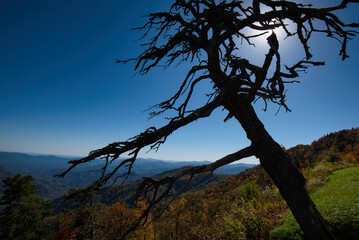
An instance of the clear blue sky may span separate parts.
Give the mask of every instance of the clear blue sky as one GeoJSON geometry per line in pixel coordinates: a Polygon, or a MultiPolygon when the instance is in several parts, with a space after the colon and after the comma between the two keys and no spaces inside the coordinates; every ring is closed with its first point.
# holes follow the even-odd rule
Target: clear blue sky
{"type": "MultiPolygon", "coordinates": [[[[91,150],[103,147],[113,141],[125,140],[153,125],[160,127],[166,122],[160,118],[147,121],[147,115],[141,111],[171,96],[179,85],[188,67],[183,66],[165,71],[158,69],[145,76],[135,76],[131,64],[126,65],[116,64],[115,59],[123,59],[136,56],[141,50],[135,40],[140,35],[130,29],[144,23],[142,16],[151,11],[168,9],[170,1],[166,0],[147,1],[143,0],[123,1],[115,0],[99,1],[87,0],[67,1],[49,0],[27,1],[12,0],[0,2],[0,150],[7,151],[59,154],[64,155],[85,155],[91,150]]],[[[312,43],[312,50],[315,54],[315,60],[326,60],[326,66],[309,69],[308,74],[301,75],[301,83],[289,86],[287,103],[293,111],[289,113],[282,111],[276,116],[277,106],[271,105],[266,113],[262,111],[262,103],[256,104],[259,116],[276,141],[288,148],[300,144],[307,144],[328,133],[346,128],[359,127],[359,81],[359,39],[350,42],[348,48],[350,58],[343,62],[338,55],[340,46],[333,40],[325,39],[323,35],[314,35],[312,43]]],[[[172,160],[214,160],[248,145],[249,143],[241,127],[233,120],[223,124],[224,112],[216,111],[211,118],[198,121],[171,135],[165,145],[156,153],[143,154],[142,157],[148,157],[172,160]]],[[[359,4],[352,4],[352,7],[340,13],[344,18],[359,22],[359,4]]],[[[290,59],[297,54],[304,56],[296,44],[283,44],[280,50],[290,59]]],[[[260,51],[262,46],[258,45],[254,51],[260,51]]]]}

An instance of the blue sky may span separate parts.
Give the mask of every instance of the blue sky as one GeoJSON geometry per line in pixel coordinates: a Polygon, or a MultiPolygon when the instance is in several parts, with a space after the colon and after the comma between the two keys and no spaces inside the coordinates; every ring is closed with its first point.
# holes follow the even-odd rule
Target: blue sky
{"type": "MultiPolygon", "coordinates": [[[[153,125],[159,127],[166,123],[161,117],[147,121],[147,114],[143,112],[148,106],[155,104],[171,96],[178,87],[189,66],[182,66],[164,71],[157,69],[145,76],[134,76],[133,66],[114,63],[117,58],[123,59],[136,56],[141,50],[138,42],[133,42],[141,35],[130,29],[140,25],[146,20],[141,17],[149,12],[168,9],[170,1],[147,1],[143,0],[123,1],[112,0],[104,1],[83,0],[71,1],[24,1],[13,0],[0,3],[0,102],[0,150],[65,155],[84,155],[94,149],[100,148],[113,141],[126,140],[153,125]]],[[[359,127],[359,109],[358,105],[359,47],[358,38],[350,42],[348,48],[350,58],[343,62],[338,55],[340,46],[333,40],[325,39],[324,35],[314,35],[311,49],[315,55],[315,60],[326,60],[326,66],[313,68],[300,76],[301,83],[289,86],[287,103],[293,111],[289,114],[282,110],[276,116],[277,106],[270,105],[267,112],[262,112],[263,105],[259,102],[256,106],[259,116],[275,140],[286,147],[291,147],[297,144],[308,144],[327,133],[347,128],[359,127]]],[[[239,124],[233,120],[223,124],[224,113],[218,109],[211,118],[200,120],[171,135],[165,145],[156,153],[143,154],[140,156],[171,160],[215,160],[227,154],[247,146],[249,142],[239,124]]],[[[289,40],[280,47],[284,58],[291,62],[293,56],[304,56],[295,42],[289,40]]],[[[343,18],[358,22],[359,4],[352,4],[350,8],[339,13],[343,18]]],[[[255,55],[266,47],[258,41],[257,48],[249,50],[250,55],[255,55]]]]}

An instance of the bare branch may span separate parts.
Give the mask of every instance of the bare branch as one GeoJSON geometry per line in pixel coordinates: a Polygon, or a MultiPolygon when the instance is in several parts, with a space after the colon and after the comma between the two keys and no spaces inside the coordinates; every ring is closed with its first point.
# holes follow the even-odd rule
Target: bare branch
{"type": "MultiPolygon", "coordinates": [[[[78,160],[69,161],[70,167],[60,175],[56,175],[56,177],[63,177],[71,170],[76,166],[84,163],[89,162],[95,159],[103,156],[111,158],[111,161],[107,161],[107,165],[111,163],[115,160],[122,154],[128,152],[135,151],[131,154],[137,153],[142,148],[150,145],[155,143],[168,136],[173,132],[178,129],[184,126],[201,118],[207,117],[211,114],[213,110],[220,106],[222,103],[222,95],[218,95],[214,100],[202,107],[194,111],[190,114],[182,118],[170,121],[167,125],[159,129],[151,128],[148,129],[144,132],[127,141],[121,142],[115,142],[103,148],[90,152],[88,156],[78,160]]],[[[133,160],[124,160],[117,166],[116,171],[125,164],[133,160]]],[[[109,175],[104,179],[108,179],[116,172],[114,170],[111,175],[109,175]]]]}
{"type": "MultiPolygon", "coordinates": [[[[194,175],[202,173],[211,172],[211,173],[215,170],[220,167],[241,159],[255,155],[254,148],[250,146],[228,155],[212,163],[199,166],[193,167],[186,169],[179,173],[173,176],[168,176],[158,180],[148,177],[144,178],[140,186],[137,191],[137,199],[142,195],[145,197],[149,192],[154,192],[147,208],[143,213],[126,232],[120,239],[124,239],[128,234],[136,229],[139,225],[142,222],[147,218],[153,206],[160,202],[164,198],[169,194],[175,182],[181,178],[188,175],[190,176],[190,179],[186,185],[187,187],[194,175]],[[166,186],[164,191],[158,195],[161,186],[166,186]]],[[[179,195],[177,194],[170,200],[172,201],[179,195]]]]}
{"type": "MultiPolygon", "coordinates": [[[[157,116],[170,109],[176,109],[174,106],[182,94],[183,95],[187,91],[189,86],[192,82],[192,86],[191,88],[192,92],[195,84],[196,85],[200,80],[205,79],[205,77],[201,76],[195,80],[193,80],[194,76],[200,71],[204,71],[208,68],[207,67],[206,65],[194,65],[190,70],[181,85],[178,91],[169,99],[153,106],[152,106],[148,109],[145,111],[152,110],[154,111],[150,112],[150,118],[157,116]],[[157,108],[161,110],[153,110],[157,108]]],[[[183,117],[184,115],[185,110],[184,103],[176,110],[178,110],[179,114],[179,116],[183,117]],[[179,110],[183,109],[183,111],[179,110]]],[[[187,104],[192,94],[191,90],[187,97],[188,98],[187,102],[187,104]]]]}

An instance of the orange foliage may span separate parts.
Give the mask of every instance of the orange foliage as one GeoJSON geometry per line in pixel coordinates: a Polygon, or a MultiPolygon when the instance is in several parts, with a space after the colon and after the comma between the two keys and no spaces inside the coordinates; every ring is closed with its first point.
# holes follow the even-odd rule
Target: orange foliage
{"type": "Polygon", "coordinates": [[[78,229],[72,229],[68,226],[61,224],[59,228],[59,231],[53,239],[54,240],[76,240],[77,230],[78,229]]]}
{"type": "MultiPolygon", "coordinates": [[[[147,206],[145,202],[142,201],[137,204],[137,208],[133,209],[129,208],[125,202],[120,202],[104,207],[98,211],[96,215],[97,229],[98,229],[95,235],[95,239],[108,240],[116,239],[123,235],[135,220],[140,217],[140,216],[147,206]]],[[[152,225],[146,227],[142,226],[140,227],[128,237],[131,239],[151,239],[152,225]]]]}

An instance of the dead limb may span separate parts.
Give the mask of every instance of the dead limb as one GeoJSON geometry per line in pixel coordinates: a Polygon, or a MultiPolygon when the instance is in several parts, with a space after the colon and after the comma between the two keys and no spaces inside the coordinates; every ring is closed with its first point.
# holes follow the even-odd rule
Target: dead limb
{"type": "Polygon", "coordinates": [[[190,176],[190,177],[187,183],[170,201],[171,202],[189,185],[193,177],[198,174],[209,172],[211,173],[220,167],[231,163],[238,160],[252,156],[255,154],[253,146],[250,146],[228,155],[212,163],[188,168],[173,176],[168,176],[160,179],[156,179],[149,177],[145,177],[137,191],[137,199],[141,198],[146,198],[146,195],[151,192],[152,196],[145,211],[142,214],[133,224],[120,239],[124,239],[127,235],[133,231],[143,222],[145,223],[153,206],[154,206],[166,197],[168,196],[175,182],[181,178],[185,176],[190,176]],[[161,191],[161,187],[165,186],[165,190],[161,191]]]}

